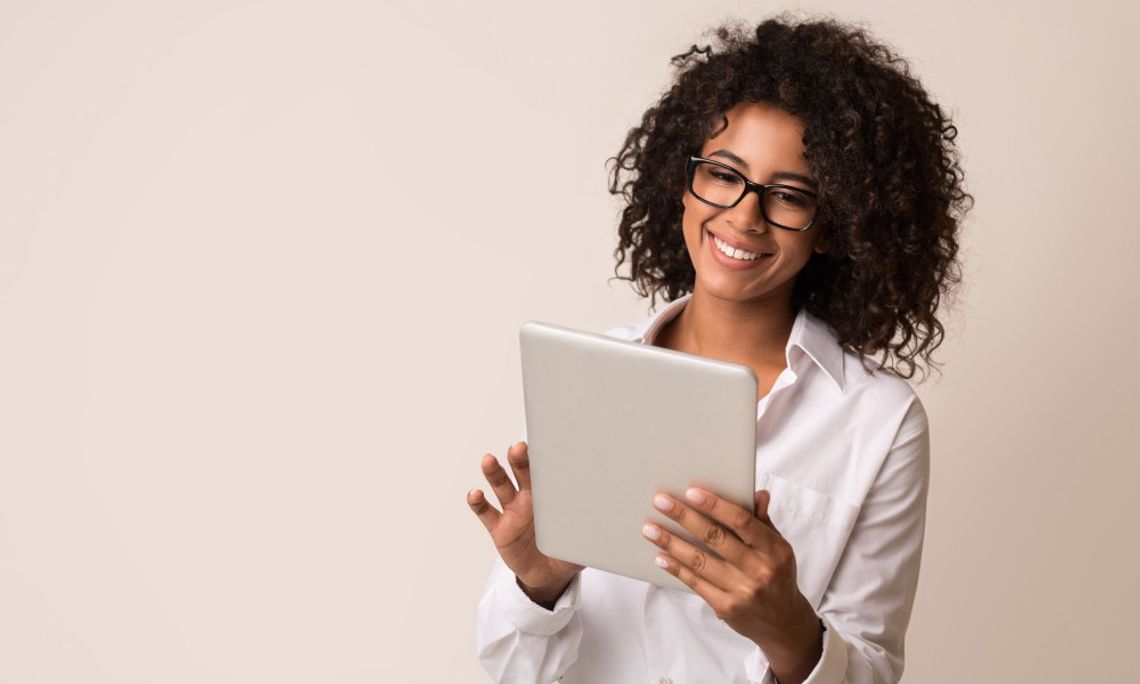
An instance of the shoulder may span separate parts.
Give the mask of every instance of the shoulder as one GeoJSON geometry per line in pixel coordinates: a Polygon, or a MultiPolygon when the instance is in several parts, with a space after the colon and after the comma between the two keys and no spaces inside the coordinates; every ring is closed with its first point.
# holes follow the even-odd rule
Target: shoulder
{"type": "Polygon", "coordinates": [[[931,441],[928,415],[921,399],[909,381],[883,369],[880,364],[868,359],[865,368],[857,354],[845,352],[844,364],[847,386],[844,395],[851,417],[849,438],[857,447],[853,458],[859,465],[860,483],[855,495],[866,503],[868,499],[888,501],[914,496],[927,486],[931,465],[931,441]]]}
{"type": "Polygon", "coordinates": [[[886,371],[880,364],[870,359],[861,359],[858,354],[844,349],[844,374],[847,400],[871,409],[870,413],[881,428],[891,433],[894,438],[904,438],[929,430],[928,417],[922,400],[908,380],[886,371]]]}
{"type": "Polygon", "coordinates": [[[918,395],[908,380],[892,373],[885,369],[877,362],[870,358],[862,358],[854,352],[843,349],[844,361],[843,365],[845,386],[852,392],[859,393],[862,398],[871,397],[894,404],[907,404],[918,400],[918,395]]]}
{"type": "Polygon", "coordinates": [[[799,346],[834,381],[840,391],[834,394],[835,400],[861,418],[875,418],[904,411],[920,400],[909,382],[886,369],[874,358],[861,356],[853,350],[842,345],[834,327],[824,319],[805,308],[801,309],[789,345],[799,346]]]}

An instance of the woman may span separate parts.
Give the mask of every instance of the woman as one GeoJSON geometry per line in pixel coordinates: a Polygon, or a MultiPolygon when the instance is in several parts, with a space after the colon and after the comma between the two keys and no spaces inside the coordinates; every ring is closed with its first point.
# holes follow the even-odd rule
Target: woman
{"type": "Polygon", "coordinates": [[[484,666],[500,682],[898,682],[903,669],[904,637],[916,590],[924,530],[929,464],[929,429],[923,406],[907,382],[943,339],[937,304],[960,279],[957,232],[972,199],[963,189],[952,124],[895,54],[860,30],[830,20],[799,23],[772,18],[751,30],[718,28],[716,47],[694,48],[672,60],[678,71],[674,85],[630,132],[616,159],[609,190],[625,199],[615,256],[641,295],[670,303],[641,324],[607,331],[616,337],[750,366],[759,378],[755,509],[746,511],[704,491],[663,492],[646,504],[645,542],[659,546],[658,565],[694,589],[692,595],[547,557],[535,548],[526,444],[513,444],[506,453],[518,487],[491,453],[484,455],[481,468],[502,507],[501,513],[477,489],[468,493],[467,502],[489,532],[499,553],[478,609],[477,649],[484,666]],[[712,553],[703,552],[650,522],[651,504],[706,542],[712,553]]]}

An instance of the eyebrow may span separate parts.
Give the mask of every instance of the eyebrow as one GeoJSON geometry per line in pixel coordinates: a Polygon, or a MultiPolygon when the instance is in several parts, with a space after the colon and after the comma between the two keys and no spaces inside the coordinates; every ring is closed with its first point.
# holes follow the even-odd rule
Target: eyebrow
{"type": "MultiPolygon", "coordinates": [[[[818,188],[816,181],[810,177],[805,175],[789,171],[778,171],[772,174],[773,180],[791,180],[800,182],[813,188],[818,188]]],[[[749,168],[748,163],[731,151],[721,149],[713,152],[709,153],[708,157],[720,156],[739,165],[747,171],[749,168]]]]}

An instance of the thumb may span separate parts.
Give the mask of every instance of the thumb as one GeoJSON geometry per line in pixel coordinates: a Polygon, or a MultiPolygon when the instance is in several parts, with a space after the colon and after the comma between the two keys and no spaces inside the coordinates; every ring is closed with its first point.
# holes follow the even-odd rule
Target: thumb
{"type": "Polygon", "coordinates": [[[775,526],[768,513],[771,499],[771,495],[769,491],[765,490],[759,490],[754,493],[754,515],[766,525],[775,530],[775,526]]]}

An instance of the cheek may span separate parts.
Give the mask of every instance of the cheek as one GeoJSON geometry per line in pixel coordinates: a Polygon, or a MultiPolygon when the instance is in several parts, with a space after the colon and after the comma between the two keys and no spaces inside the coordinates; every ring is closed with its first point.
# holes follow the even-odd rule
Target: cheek
{"type": "Polygon", "coordinates": [[[687,230],[699,234],[705,224],[716,218],[718,214],[722,213],[724,210],[709,206],[695,199],[691,195],[685,197],[682,203],[683,207],[682,222],[687,230]]]}
{"type": "Polygon", "coordinates": [[[784,231],[777,229],[772,229],[780,232],[774,233],[774,238],[782,253],[791,261],[798,263],[807,261],[812,255],[815,237],[784,231]]]}

